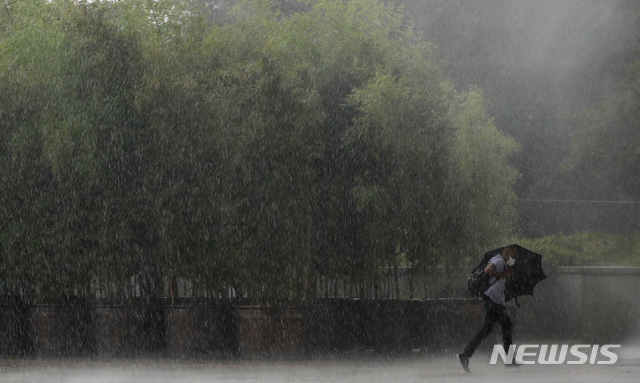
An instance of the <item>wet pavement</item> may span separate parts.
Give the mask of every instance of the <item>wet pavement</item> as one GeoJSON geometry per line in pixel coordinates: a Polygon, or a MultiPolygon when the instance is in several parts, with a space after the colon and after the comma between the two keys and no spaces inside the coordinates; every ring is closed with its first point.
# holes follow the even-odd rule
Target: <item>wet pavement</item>
{"type": "Polygon", "coordinates": [[[212,361],[204,362],[157,359],[114,361],[83,359],[38,360],[34,359],[0,359],[0,382],[7,383],[75,383],[108,382],[113,383],[190,382],[323,382],[383,383],[428,382],[545,382],[579,382],[583,383],[620,382],[640,382],[640,348],[624,348],[620,350],[618,362],[613,365],[526,365],[516,368],[506,368],[502,365],[489,365],[490,354],[475,355],[470,364],[471,373],[464,372],[454,355],[436,357],[420,355],[398,358],[365,357],[321,358],[304,361],[281,361],[265,360],[243,361],[212,361]]]}

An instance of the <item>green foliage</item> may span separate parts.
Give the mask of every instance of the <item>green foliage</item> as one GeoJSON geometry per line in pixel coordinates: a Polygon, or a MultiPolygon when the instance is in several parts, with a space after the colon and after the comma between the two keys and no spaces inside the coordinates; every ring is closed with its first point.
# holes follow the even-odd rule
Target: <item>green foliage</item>
{"type": "Polygon", "coordinates": [[[416,268],[447,262],[451,253],[479,249],[508,233],[514,201],[511,186],[517,176],[504,160],[516,148],[512,141],[499,134],[484,111],[480,91],[457,94],[442,74],[430,47],[405,26],[401,14],[378,1],[305,1],[300,12],[282,13],[268,1],[245,1],[221,20],[207,14],[199,1],[130,1],[8,3],[11,16],[3,19],[0,55],[0,201],[4,219],[1,233],[2,278],[8,287],[40,300],[53,300],[75,295],[92,296],[97,288],[109,296],[128,297],[134,280],[144,297],[164,296],[164,285],[182,277],[191,280],[199,294],[226,296],[230,288],[253,300],[302,299],[316,295],[317,281],[339,278],[361,287],[379,282],[379,268],[405,262],[416,268]]]}
{"type": "Polygon", "coordinates": [[[451,113],[453,122],[457,129],[452,155],[456,175],[455,180],[455,205],[460,211],[460,216],[469,218],[462,220],[463,229],[460,234],[463,238],[462,242],[472,243],[479,247],[490,247],[506,239],[517,216],[514,206],[517,199],[512,187],[518,176],[517,172],[508,161],[509,156],[519,149],[518,144],[512,139],[500,133],[484,109],[482,95],[476,88],[466,92],[458,95],[451,113]]]}
{"type": "Polygon", "coordinates": [[[515,240],[521,245],[531,250],[544,255],[542,264],[550,266],[632,266],[636,267],[640,266],[640,237],[638,233],[632,234],[592,233],[582,233],[568,236],[554,235],[532,240],[522,239],[515,240]]]}
{"type": "Polygon", "coordinates": [[[588,173],[600,179],[619,184],[629,197],[636,200],[640,198],[640,180],[637,169],[640,163],[640,80],[640,60],[633,65],[629,67],[628,80],[613,93],[604,98],[597,108],[583,111],[575,116],[573,138],[571,149],[571,156],[565,164],[566,168],[586,169],[588,173]]]}

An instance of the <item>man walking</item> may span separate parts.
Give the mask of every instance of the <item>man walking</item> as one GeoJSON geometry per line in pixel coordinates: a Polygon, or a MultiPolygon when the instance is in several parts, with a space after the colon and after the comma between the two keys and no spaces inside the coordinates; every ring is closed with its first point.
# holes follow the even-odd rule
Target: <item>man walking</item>
{"type": "Polygon", "coordinates": [[[484,272],[490,276],[490,287],[483,293],[484,317],[484,321],[480,329],[471,340],[462,353],[457,355],[463,368],[466,372],[470,372],[468,365],[471,357],[484,338],[490,334],[495,323],[499,322],[502,328],[503,348],[508,351],[512,343],[511,335],[512,329],[512,323],[506,311],[505,292],[505,282],[513,273],[513,268],[508,267],[515,262],[516,252],[514,246],[504,247],[501,253],[495,255],[489,262],[484,272]]]}

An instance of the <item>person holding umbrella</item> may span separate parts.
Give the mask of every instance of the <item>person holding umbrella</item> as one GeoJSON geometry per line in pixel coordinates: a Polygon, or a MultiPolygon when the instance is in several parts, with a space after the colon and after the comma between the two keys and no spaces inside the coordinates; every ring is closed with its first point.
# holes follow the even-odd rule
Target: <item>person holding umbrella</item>
{"type": "Polygon", "coordinates": [[[490,334],[495,323],[500,322],[502,329],[502,334],[504,349],[508,351],[512,343],[511,332],[512,334],[512,323],[507,313],[505,297],[505,290],[506,282],[513,274],[515,268],[510,268],[515,262],[517,252],[514,246],[507,246],[502,249],[500,253],[495,254],[490,260],[484,272],[491,277],[489,282],[490,286],[484,293],[482,297],[484,309],[484,321],[480,329],[467,345],[462,353],[457,355],[462,366],[466,372],[470,372],[468,365],[471,357],[484,338],[490,334]]]}

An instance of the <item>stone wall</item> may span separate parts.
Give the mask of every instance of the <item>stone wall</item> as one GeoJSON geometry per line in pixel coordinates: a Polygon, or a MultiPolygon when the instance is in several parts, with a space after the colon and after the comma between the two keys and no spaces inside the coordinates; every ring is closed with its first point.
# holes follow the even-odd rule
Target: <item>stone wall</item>
{"type": "Polygon", "coordinates": [[[100,357],[130,357],[140,355],[153,354],[164,347],[164,316],[154,314],[153,306],[147,307],[140,305],[97,305],[92,310],[94,320],[92,324],[92,334],[95,343],[94,354],[100,357]]]}
{"type": "Polygon", "coordinates": [[[2,297],[0,300],[0,352],[6,355],[29,355],[32,351],[32,345],[29,327],[29,306],[16,297],[2,297]]]}
{"type": "Polygon", "coordinates": [[[236,356],[238,352],[238,331],[237,320],[233,305],[229,302],[197,302],[192,304],[172,305],[167,307],[165,323],[166,327],[166,347],[165,351],[167,356],[177,358],[206,357],[223,357],[236,356]]]}
{"type": "MultiPolygon", "coordinates": [[[[235,358],[312,357],[318,355],[348,353],[368,353],[453,352],[462,349],[481,324],[483,311],[481,301],[473,298],[443,298],[412,300],[396,300],[322,299],[307,303],[272,306],[249,306],[235,305],[228,301],[185,301],[178,305],[169,305],[164,302],[135,302],[124,305],[89,304],[79,299],[60,305],[27,305],[14,297],[4,297],[0,302],[0,354],[39,357],[94,356],[105,358],[132,357],[155,355],[176,358],[235,358]]],[[[536,287],[535,296],[519,297],[521,308],[508,307],[515,325],[514,342],[519,343],[534,341],[597,343],[624,343],[635,339],[640,329],[640,268],[607,268],[565,267],[546,270],[549,278],[536,287]]],[[[481,346],[488,348],[500,341],[499,331],[494,331],[491,338],[481,346]]]]}

